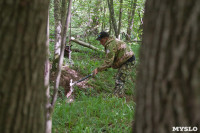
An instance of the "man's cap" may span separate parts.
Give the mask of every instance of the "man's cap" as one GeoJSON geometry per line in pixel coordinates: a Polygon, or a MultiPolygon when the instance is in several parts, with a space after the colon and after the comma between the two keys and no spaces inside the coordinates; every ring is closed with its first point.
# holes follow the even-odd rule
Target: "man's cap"
{"type": "Polygon", "coordinates": [[[103,31],[99,33],[97,39],[95,40],[100,40],[105,37],[109,37],[109,34],[106,32],[103,31]]]}

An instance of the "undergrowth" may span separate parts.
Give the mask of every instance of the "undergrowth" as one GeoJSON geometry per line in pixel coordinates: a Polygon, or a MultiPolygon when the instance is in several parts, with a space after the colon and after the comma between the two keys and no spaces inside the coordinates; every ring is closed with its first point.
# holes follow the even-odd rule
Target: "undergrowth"
{"type": "MultiPolygon", "coordinates": [[[[108,70],[97,74],[94,78],[90,78],[88,81],[90,88],[80,89],[76,86],[74,86],[75,89],[73,93],[75,96],[75,101],[72,103],[66,103],[66,101],[63,97],[58,99],[54,110],[53,117],[53,132],[56,133],[100,133],[104,132],[109,133],[126,133],[131,132],[132,122],[134,119],[134,112],[135,108],[134,101],[127,100],[126,97],[122,98],[119,98],[112,96],[113,90],[115,84],[114,77],[117,70],[113,69],[106,69],[108,70]]],[[[84,76],[89,75],[92,71],[103,63],[104,53],[95,51],[78,45],[79,44],[72,43],[72,49],[79,49],[79,52],[72,52],[73,66],[69,66],[84,76]]],[[[135,95],[134,88],[135,90],[135,86],[136,68],[131,73],[131,77],[128,81],[125,87],[125,92],[127,96],[132,97],[135,95]]],[[[131,47],[136,55],[136,61],[138,66],[138,56],[139,46],[138,44],[130,43],[131,47]]],[[[95,42],[94,46],[98,48],[103,50],[103,46],[95,42]]],[[[53,47],[51,45],[49,50],[53,51],[53,47]]],[[[49,58],[52,59],[52,51],[49,58]]]]}
{"type": "Polygon", "coordinates": [[[111,133],[126,133],[131,132],[132,123],[133,119],[134,111],[134,101],[127,103],[125,98],[119,98],[121,99],[114,97],[108,98],[101,95],[97,97],[88,97],[85,95],[83,95],[73,103],[67,103],[66,105],[65,101],[59,101],[58,99],[53,116],[53,132],[56,133],[68,133],[66,132],[73,133],[100,133],[104,132],[111,133]]]}

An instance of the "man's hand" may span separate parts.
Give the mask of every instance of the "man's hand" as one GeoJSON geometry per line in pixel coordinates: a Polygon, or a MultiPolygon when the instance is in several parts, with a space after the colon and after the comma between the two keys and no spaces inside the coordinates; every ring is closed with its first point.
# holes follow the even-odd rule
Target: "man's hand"
{"type": "Polygon", "coordinates": [[[97,67],[93,72],[93,77],[95,77],[95,76],[98,72],[97,67]]]}

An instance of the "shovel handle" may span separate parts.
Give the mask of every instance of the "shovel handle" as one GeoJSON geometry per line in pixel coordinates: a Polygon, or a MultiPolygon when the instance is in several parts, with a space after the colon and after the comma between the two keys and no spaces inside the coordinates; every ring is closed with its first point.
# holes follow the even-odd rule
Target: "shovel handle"
{"type": "Polygon", "coordinates": [[[81,82],[90,77],[94,74],[92,72],[91,74],[83,78],[78,81],[74,82],[77,83],[81,82]]]}

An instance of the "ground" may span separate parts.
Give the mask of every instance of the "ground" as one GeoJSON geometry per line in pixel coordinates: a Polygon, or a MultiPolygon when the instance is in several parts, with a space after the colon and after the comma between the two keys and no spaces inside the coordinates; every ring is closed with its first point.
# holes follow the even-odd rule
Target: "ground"
{"type": "MultiPolygon", "coordinates": [[[[68,99],[67,103],[68,102],[72,102],[74,100],[74,96],[72,92],[73,92],[74,88],[74,86],[76,86],[80,89],[84,89],[84,92],[86,88],[93,88],[94,90],[94,87],[93,87],[88,84],[88,80],[92,78],[92,77],[89,78],[79,83],[78,83],[70,88],[70,80],[72,79],[73,84],[74,82],[79,80],[85,77],[85,76],[82,75],[78,72],[72,69],[67,66],[64,66],[62,69],[62,71],[60,81],[60,86],[64,88],[64,91],[62,93],[64,92],[64,94],[68,99]]],[[[132,95],[124,95],[122,96],[126,98],[126,101],[135,101],[135,97],[132,95]]],[[[53,82],[55,81],[55,72],[52,72],[51,74],[50,81],[53,82]]],[[[109,94],[105,94],[108,96],[111,96],[110,91],[109,94]]]]}
{"type": "MultiPolygon", "coordinates": [[[[74,70],[69,68],[68,66],[64,66],[62,69],[62,71],[60,81],[60,86],[62,86],[64,88],[65,92],[64,91],[65,96],[70,95],[69,93],[71,93],[70,90],[70,81],[72,78],[72,82],[78,81],[79,80],[83,78],[84,76],[79,73],[78,72],[74,70]]],[[[76,84],[76,87],[77,85],[80,89],[84,89],[89,87],[89,85],[87,83],[88,79],[85,80],[81,82],[76,84]]],[[[53,82],[54,82],[55,78],[55,72],[52,72],[51,74],[50,81],[53,82]]]]}

